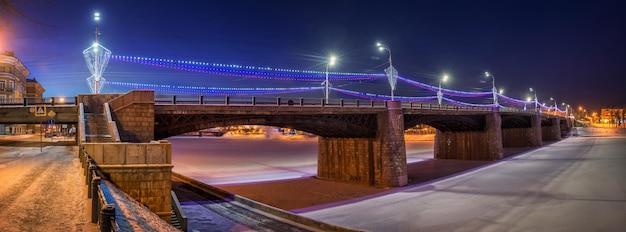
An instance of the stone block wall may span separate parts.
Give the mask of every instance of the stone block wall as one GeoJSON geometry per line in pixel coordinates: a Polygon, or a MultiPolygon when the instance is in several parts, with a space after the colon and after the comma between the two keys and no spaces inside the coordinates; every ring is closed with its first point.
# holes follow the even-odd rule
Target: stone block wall
{"type": "Polygon", "coordinates": [[[171,190],[172,186],[171,179],[173,165],[171,165],[171,144],[165,141],[160,142],[144,143],[83,143],[86,152],[91,155],[101,171],[104,172],[108,179],[123,191],[135,199],[165,220],[169,222],[171,217],[171,190]]]}
{"type": "Polygon", "coordinates": [[[542,132],[542,140],[545,141],[556,141],[561,140],[560,120],[557,116],[557,118],[551,118],[547,119],[552,122],[552,126],[544,126],[541,128],[542,132]]]}
{"type": "Polygon", "coordinates": [[[385,187],[398,187],[406,185],[408,182],[406,167],[406,151],[404,137],[404,123],[402,111],[398,102],[388,102],[388,111],[377,114],[377,130],[375,138],[334,138],[318,137],[318,177],[322,179],[372,186],[385,187]]]}
{"type": "Polygon", "coordinates": [[[378,150],[377,144],[370,138],[330,138],[318,137],[318,178],[358,184],[375,186],[379,184],[375,176],[380,176],[380,172],[376,175],[375,170],[380,170],[380,164],[376,168],[377,163],[373,162],[375,156],[379,158],[380,154],[374,154],[374,150],[378,150]]]}
{"type": "Polygon", "coordinates": [[[497,160],[503,158],[502,131],[501,130],[501,118],[497,111],[486,115],[485,129],[481,131],[444,132],[439,130],[436,131],[434,149],[435,158],[440,159],[478,160],[497,160]]]}
{"type": "Polygon", "coordinates": [[[121,141],[126,142],[148,142],[154,139],[154,91],[132,91],[128,93],[110,101],[111,112],[113,119],[117,124],[121,141]]]}

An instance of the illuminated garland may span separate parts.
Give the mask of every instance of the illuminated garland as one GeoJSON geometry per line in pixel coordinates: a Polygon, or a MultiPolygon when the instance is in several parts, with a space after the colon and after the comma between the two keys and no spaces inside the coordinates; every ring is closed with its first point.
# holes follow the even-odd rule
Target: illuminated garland
{"type": "MultiPolygon", "coordinates": [[[[354,91],[336,88],[330,88],[330,89],[349,95],[367,99],[382,100],[390,100],[392,96],[386,95],[382,95],[367,93],[358,92],[354,91]]],[[[398,96],[394,96],[394,100],[405,101],[425,101],[432,100],[437,98],[436,96],[432,97],[414,97],[398,96]]]]}
{"type": "MultiPolygon", "coordinates": [[[[322,71],[312,71],[278,68],[235,65],[191,61],[112,55],[111,60],[141,64],[171,69],[227,76],[274,80],[297,81],[311,81],[318,82],[324,80],[326,73],[322,71]]],[[[323,89],[323,87],[268,88],[236,88],[165,85],[118,82],[110,82],[105,83],[112,85],[137,89],[149,89],[157,91],[170,92],[197,95],[209,95],[229,96],[244,95],[248,96],[255,95],[280,94],[310,91],[323,89]]],[[[470,98],[493,96],[493,91],[477,92],[461,91],[441,88],[442,99],[454,105],[468,107],[506,107],[499,104],[481,104],[467,103],[445,97],[448,96],[470,98]]],[[[329,72],[328,78],[334,81],[344,81],[378,79],[386,76],[383,74],[329,72]]],[[[518,106],[525,105],[532,106],[536,105],[540,110],[566,112],[554,107],[548,107],[536,101],[525,101],[512,98],[496,93],[501,102],[518,106]]],[[[390,100],[391,96],[359,92],[331,87],[332,90],[360,98],[383,100],[390,100]]],[[[411,85],[433,92],[439,92],[439,87],[422,83],[398,76],[400,80],[411,85]]],[[[394,96],[394,100],[403,101],[431,101],[436,100],[437,96],[418,97],[394,96]]]]}
{"type": "MultiPolygon", "coordinates": [[[[441,92],[446,95],[452,96],[463,97],[480,97],[490,95],[492,95],[492,92],[476,92],[460,91],[441,88],[441,92]]],[[[403,81],[414,86],[420,87],[420,88],[434,92],[438,92],[439,88],[437,86],[433,86],[422,83],[398,76],[398,79],[403,81]]]]}
{"type": "MultiPolygon", "coordinates": [[[[195,72],[215,74],[216,75],[241,77],[261,79],[293,81],[323,81],[327,72],[287,69],[281,68],[261,67],[237,65],[232,65],[192,61],[186,61],[166,59],[126,56],[113,55],[110,57],[113,60],[147,65],[164,68],[195,72]]],[[[384,74],[351,73],[333,72],[329,72],[329,79],[337,81],[366,80],[384,77],[384,74]]]]}
{"type": "Polygon", "coordinates": [[[276,94],[280,94],[302,92],[317,90],[322,89],[322,87],[307,87],[285,88],[261,88],[257,87],[251,88],[239,88],[217,87],[209,87],[187,86],[173,85],[151,84],[117,82],[107,81],[106,83],[113,86],[127,87],[128,88],[169,92],[197,95],[216,96],[226,96],[230,95],[235,96],[242,96],[276,94]]]}

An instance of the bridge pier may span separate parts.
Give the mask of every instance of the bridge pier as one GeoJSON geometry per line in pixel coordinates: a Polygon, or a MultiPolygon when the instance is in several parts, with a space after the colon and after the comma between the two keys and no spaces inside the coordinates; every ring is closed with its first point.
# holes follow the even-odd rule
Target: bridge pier
{"type": "Polygon", "coordinates": [[[490,112],[485,117],[485,126],[483,131],[463,131],[457,132],[437,130],[435,136],[434,153],[435,159],[481,160],[497,160],[503,158],[503,146],[502,139],[501,118],[498,112],[490,112]]]}
{"type": "Polygon", "coordinates": [[[373,186],[384,187],[398,187],[406,185],[408,182],[406,167],[406,151],[404,137],[404,120],[400,102],[394,102],[387,103],[387,111],[377,113],[377,132],[375,138],[340,138],[318,137],[318,177],[322,179],[373,186]]]}
{"type": "Polygon", "coordinates": [[[555,117],[550,118],[546,119],[550,122],[548,126],[543,126],[542,129],[542,137],[543,141],[557,141],[561,140],[560,118],[555,116],[555,117]]]}
{"type": "Polygon", "coordinates": [[[503,147],[537,147],[542,145],[542,139],[541,118],[539,114],[537,114],[530,117],[530,127],[514,128],[502,128],[502,135],[503,147]]]}

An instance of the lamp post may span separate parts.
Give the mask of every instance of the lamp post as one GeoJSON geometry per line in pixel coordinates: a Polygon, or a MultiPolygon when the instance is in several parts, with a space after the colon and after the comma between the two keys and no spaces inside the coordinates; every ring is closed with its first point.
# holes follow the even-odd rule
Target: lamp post
{"type": "Polygon", "coordinates": [[[325,79],[325,86],[324,90],[325,94],[325,103],[328,104],[329,100],[329,67],[335,64],[336,58],[335,56],[331,56],[329,59],[329,61],[326,66],[325,79]]]}
{"type": "Polygon", "coordinates": [[[497,107],[498,105],[497,93],[498,93],[496,88],[495,85],[495,78],[491,73],[487,72],[485,72],[485,76],[487,77],[491,77],[492,79],[492,87],[493,99],[493,103],[494,107],[497,107]]]}
{"type": "Polygon", "coordinates": [[[549,98],[554,101],[555,110],[556,108],[558,111],[558,107],[556,99],[553,98],[549,98]]]}
{"type": "Polygon", "coordinates": [[[394,91],[396,87],[397,75],[397,70],[393,67],[392,62],[392,57],[390,48],[386,45],[379,42],[376,45],[380,51],[387,50],[389,54],[389,68],[385,69],[391,89],[391,100],[394,101],[394,91]]]}
{"type": "MultiPolygon", "coordinates": [[[[100,19],[100,15],[99,12],[95,12],[94,15],[94,21],[96,22],[95,39],[95,43],[98,44],[98,40],[99,30],[98,23],[100,19]]],[[[100,86],[100,76],[96,75],[94,83],[94,92],[95,94],[99,94],[100,86]]],[[[99,63],[99,58],[98,51],[97,47],[94,47],[94,53],[96,54],[94,57],[94,66],[97,67],[98,67],[99,63]]]]}
{"type": "Polygon", "coordinates": [[[437,94],[438,104],[441,105],[442,101],[443,94],[442,91],[441,83],[444,82],[446,82],[449,76],[446,74],[444,74],[442,78],[441,80],[440,78],[439,84],[439,88],[437,94]]]}
{"type": "Polygon", "coordinates": [[[537,111],[538,104],[537,95],[535,90],[532,89],[534,88],[529,88],[530,92],[533,92],[534,93],[535,109],[537,111]]]}

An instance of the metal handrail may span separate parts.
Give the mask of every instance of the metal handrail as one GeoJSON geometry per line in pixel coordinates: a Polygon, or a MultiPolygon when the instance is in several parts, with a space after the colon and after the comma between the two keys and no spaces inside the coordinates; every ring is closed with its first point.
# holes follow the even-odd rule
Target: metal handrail
{"type": "Polygon", "coordinates": [[[181,228],[182,231],[187,231],[188,225],[188,219],[184,212],[176,195],[174,191],[171,191],[172,205],[173,210],[176,217],[180,220],[181,228]]]}
{"type": "Polygon", "coordinates": [[[100,232],[109,232],[111,231],[116,232],[121,230],[115,218],[115,206],[107,201],[103,191],[103,185],[101,185],[101,181],[107,181],[106,177],[98,168],[97,164],[85,150],[84,146],[81,145],[79,154],[81,163],[85,171],[86,183],[88,187],[88,198],[91,199],[92,206],[91,217],[91,222],[97,224],[100,232]]]}
{"type": "Polygon", "coordinates": [[[116,122],[112,119],[110,107],[108,102],[106,103],[104,103],[104,114],[107,120],[107,124],[109,132],[109,133],[112,137],[114,142],[119,142],[121,141],[117,127],[116,122]]]}

